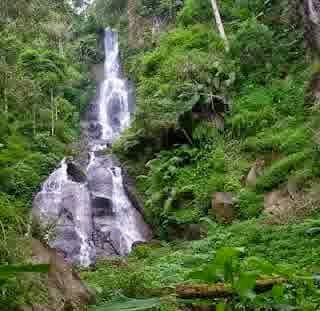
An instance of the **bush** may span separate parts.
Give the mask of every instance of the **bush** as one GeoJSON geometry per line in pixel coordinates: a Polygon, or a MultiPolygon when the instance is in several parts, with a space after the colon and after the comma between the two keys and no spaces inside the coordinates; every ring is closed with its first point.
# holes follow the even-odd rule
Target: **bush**
{"type": "Polygon", "coordinates": [[[192,24],[204,22],[208,22],[209,20],[213,20],[212,10],[210,2],[205,0],[186,0],[182,9],[179,13],[177,18],[180,23],[186,26],[192,24]]]}
{"type": "Polygon", "coordinates": [[[245,189],[242,189],[238,195],[237,206],[239,209],[239,215],[241,219],[247,219],[254,218],[260,216],[261,213],[264,207],[264,196],[253,191],[245,189]]]}
{"type": "Polygon", "coordinates": [[[305,152],[298,152],[285,157],[271,165],[257,181],[257,189],[261,190],[261,191],[265,190],[269,190],[279,185],[287,180],[288,176],[298,169],[303,166],[306,159],[310,158],[311,153],[305,152]]]}

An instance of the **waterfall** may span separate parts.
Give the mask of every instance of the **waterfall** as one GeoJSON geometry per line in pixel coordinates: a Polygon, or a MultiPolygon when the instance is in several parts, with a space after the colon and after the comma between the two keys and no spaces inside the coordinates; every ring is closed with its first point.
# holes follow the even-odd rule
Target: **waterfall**
{"type": "Polygon", "coordinates": [[[121,169],[120,167],[114,167],[110,169],[112,173],[114,186],[112,196],[112,200],[115,207],[115,212],[117,220],[117,224],[120,231],[122,229],[121,249],[122,255],[126,255],[130,252],[132,244],[136,241],[143,241],[144,239],[143,234],[135,229],[140,224],[136,222],[138,218],[136,214],[139,213],[134,209],[132,209],[131,203],[126,195],[124,195],[123,181],[121,169]]]}
{"type": "Polygon", "coordinates": [[[102,130],[102,135],[101,137],[105,142],[110,143],[114,141],[124,129],[129,126],[130,116],[128,96],[128,92],[125,81],[120,76],[119,52],[119,48],[117,34],[109,29],[105,31],[104,45],[106,53],[104,68],[104,78],[98,100],[99,120],[102,130]]]}
{"type": "Polygon", "coordinates": [[[118,34],[109,28],[105,30],[104,39],[105,56],[103,81],[99,82],[96,98],[90,103],[86,117],[82,120],[83,142],[86,147],[78,158],[87,158],[86,164],[82,164],[78,161],[63,160],[59,168],[50,175],[35,198],[33,206],[33,214],[38,217],[44,225],[54,225],[54,237],[49,240],[50,245],[60,251],[67,260],[84,266],[88,266],[95,261],[97,257],[120,255],[126,255],[130,252],[134,242],[147,240],[150,236],[150,232],[141,215],[131,203],[125,190],[122,172],[117,160],[104,152],[130,124],[131,111],[129,101],[129,92],[126,80],[122,76],[119,55],[118,34]]]}

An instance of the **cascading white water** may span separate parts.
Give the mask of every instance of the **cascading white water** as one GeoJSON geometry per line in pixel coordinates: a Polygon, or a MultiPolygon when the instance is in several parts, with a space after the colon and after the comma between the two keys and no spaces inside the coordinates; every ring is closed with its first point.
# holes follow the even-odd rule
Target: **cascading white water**
{"type": "Polygon", "coordinates": [[[121,255],[127,255],[131,250],[132,244],[136,241],[144,241],[143,233],[135,229],[140,225],[136,222],[137,218],[138,211],[133,208],[131,202],[125,194],[123,183],[122,172],[120,167],[114,167],[109,169],[112,174],[113,186],[112,199],[115,209],[116,220],[118,227],[121,231],[121,241],[120,239],[121,247],[121,255]]]}
{"type": "Polygon", "coordinates": [[[34,213],[46,224],[55,222],[57,235],[49,244],[61,251],[68,260],[87,267],[95,260],[96,256],[125,255],[129,253],[135,241],[144,241],[149,238],[150,232],[141,215],[133,206],[126,193],[121,169],[113,157],[105,154],[103,150],[110,146],[121,133],[130,123],[129,94],[126,81],[122,77],[119,59],[119,50],[117,34],[109,28],[105,30],[104,41],[105,52],[104,77],[99,86],[96,100],[92,102],[88,110],[91,114],[86,115],[84,133],[87,155],[87,164],[81,169],[81,165],[74,161],[72,162],[63,160],[59,168],[51,174],[36,197],[34,203],[34,213]]]}
{"type": "Polygon", "coordinates": [[[64,159],[61,163],[59,168],[51,174],[44,184],[41,191],[37,194],[36,201],[41,202],[41,207],[39,215],[40,220],[46,225],[58,224],[58,223],[62,209],[69,208],[70,215],[68,216],[74,218],[74,229],[80,241],[80,245],[78,262],[83,266],[89,266],[91,262],[91,258],[94,251],[94,247],[91,242],[92,238],[92,219],[90,205],[90,194],[85,184],[75,182],[69,179],[68,177],[66,160],[64,159]]]}
{"type": "Polygon", "coordinates": [[[48,219],[52,217],[58,217],[59,212],[61,203],[63,198],[63,192],[64,186],[68,181],[66,160],[64,159],[60,162],[60,167],[50,175],[43,185],[42,189],[38,196],[43,196],[47,198],[48,204],[44,205],[41,209],[38,216],[44,223],[48,219]]]}
{"type": "Polygon", "coordinates": [[[111,144],[127,126],[128,128],[130,121],[130,116],[128,96],[128,92],[125,81],[120,76],[119,49],[117,33],[112,31],[111,29],[106,29],[105,32],[104,45],[106,53],[104,68],[104,78],[98,99],[99,121],[102,128],[102,132],[101,139],[111,144]]]}
{"type": "Polygon", "coordinates": [[[94,248],[92,240],[92,218],[90,206],[90,194],[85,184],[80,184],[76,190],[77,191],[76,195],[78,203],[75,213],[76,213],[75,218],[75,230],[78,235],[80,239],[79,261],[82,266],[89,266],[91,263],[92,252],[94,251],[94,248]]]}
{"type": "Polygon", "coordinates": [[[62,191],[63,184],[68,180],[67,171],[67,166],[66,161],[67,160],[63,159],[60,164],[60,167],[53,173],[51,175],[46,181],[43,187],[45,191],[53,193],[61,193],[62,191]]]}

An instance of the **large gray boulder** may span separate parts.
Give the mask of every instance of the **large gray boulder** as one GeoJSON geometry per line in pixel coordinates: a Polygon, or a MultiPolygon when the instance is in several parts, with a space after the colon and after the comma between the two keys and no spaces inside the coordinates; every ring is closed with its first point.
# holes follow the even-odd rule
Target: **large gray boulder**
{"type": "Polygon", "coordinates": [[[33,304],[20,306],[17,310],[26,311],[45,311],[68,310],[78,310],[83,307],[94,302],[95,300],[95,293],[85,285],[70,264],[65,261],[62,256],[59,255],[57,251],[45,245],[40,241],[33,239],[31,244],[32,252],[32,262],[35,264],[49,264],[49,272],[47,277],[39,279],[40,285],[46,287],[48,294],[48,302],[43,304],[33,304]]]}
{"type": "Polygon", "coordinates": [[[229,224],[236,218],[237,211],[236,210],[236,196],[234,193],[228,192],[217,192],[213,194],[212,201],[212,206],[210,212],[219,222],[229,224]]]}

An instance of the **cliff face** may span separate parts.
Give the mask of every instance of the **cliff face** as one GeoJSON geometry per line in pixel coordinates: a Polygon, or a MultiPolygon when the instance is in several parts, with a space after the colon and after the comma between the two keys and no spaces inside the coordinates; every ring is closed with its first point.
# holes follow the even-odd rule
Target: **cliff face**
{"type": "Polygon", "coordinates": [[[310,48],[314,51],[319,55],[320,53],[320,2],[317,0],[305,0],[303,4],[303,16],[305,28],[305,37],[310,48]]]}

